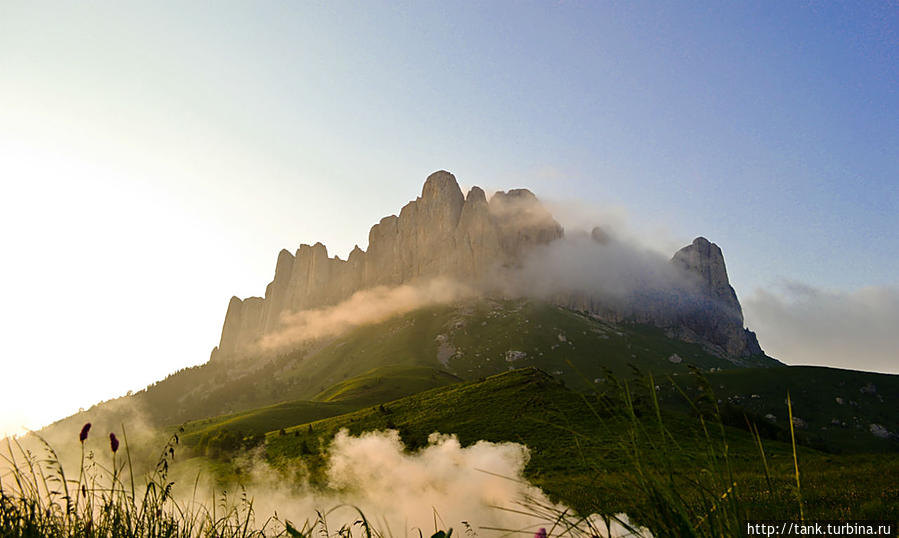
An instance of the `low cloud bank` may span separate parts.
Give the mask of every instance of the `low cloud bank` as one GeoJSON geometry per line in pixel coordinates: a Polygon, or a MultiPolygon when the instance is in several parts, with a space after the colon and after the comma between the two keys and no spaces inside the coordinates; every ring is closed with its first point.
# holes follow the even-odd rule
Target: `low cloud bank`
{"type": "Polygon", "coordinates": [[[637,294],[658,293],[688,293],[696,291],[696,282],[670,262],[670,257],[639,245],[622,242],[601,232],[599,240],[584,232],[570,234],[564,238],[536,248],[526,257],[520,270],[513,273],[513,290],[523,294],[541,297],[550,297],[558,293],[587,292],[597,296],[618,301],[626,300],[637,294]]]}
{"type": "Polygon", "coordinates": [[[790,364],[810,364],[899,374],[899,288],[890,286],[868,287],[849,292],[825,290],[796,282],[788,282],[769,290],[757,290],[742,302],[748,324],[758,333],[765,349],[769,354],[790,364]]]}
{"type": "Polygon", "coordinates": [[[381,322],[392,317],[404,314],[426,306],[449,303],[476,295],[475,289],[448,279],[436,278],[429,281],[392,287],[381,286],[356,292],[348,299],[334,306],[291,313],[282,315],[280,328],[261,337],[259,344],[263,350],[276,350],[298,344],[305,341],[334,335],[357,326],[381,322]]]}

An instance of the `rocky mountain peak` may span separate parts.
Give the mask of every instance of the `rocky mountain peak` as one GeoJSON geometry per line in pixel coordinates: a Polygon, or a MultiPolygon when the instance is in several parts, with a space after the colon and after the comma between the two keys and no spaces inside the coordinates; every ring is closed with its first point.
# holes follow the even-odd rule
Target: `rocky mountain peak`
{"type": "Polygon", "coordinates": [[[427,178],[423,186],[421,196],[419,200],[424,206],[428,207],[444,209],[450,214],[458,214],[465,199],[455,177],[450,173],[442,170],[433,173],[427,178]]]}
{"type": "Polygon", "coordinates": [[[563,229],[533,193],[526,189],[513,189],[507,192],[497,191],[489,200],[489,212],[498,229],[501,246],[507,258],[507,265],[514,265],[521,260],[524,254],[538,244],[545,244],[563,237],[563,229]]]}
{"type": "MultiPolygon", "coordinates": [[[[220,342],[213,358],[233,358],[259,352],[255,344],[265,335],[280,328],[284,314],[336,304],[361,290],[377,286],[395,286],[421,279],[442,276],[465,282],[476,282],[491,273],[521,266],[531,250],[562,238],[563,229],[533,193],[526,189],[499,190],[488,200],[482,188],[472,187],[464,197],[454,175],[442,170],[428,176],[419,197],[405,205],[398,214],[384,217],[370,229],[368,249],[353,248],[346,261],[330,257],[324,244],[302,244],[293,255],[285,249],[279,253],[273,281],[267,285],[264,298],[230,299],[220,342]]],[[[680,338],[710,345],[724,355],[733,356],[761,353],[753,334],[744,331],[739,303],[728,281],[723,256],[718,246],[701,237],[675,254],[671,261],[696,280],[700,293],[685,315],[678,305],[659,304],[635,317],[632,311],[610,311],[610,305],[593,304],[587,291],[559,303],[618,321],[651,323],[670,330],[680,338]]],[[[598,227],[590,234],[594,241],[605,244],[612,239],[598,227]]]]}
{"type": "Polygon", "coordinates": [[[700,297],[705,298],[705,303],[693,308],[682,317],[678,326],[674,332],[682,339],[699,342],[732,357],[758,355],[763,353],[754,333],[743,327],[742,309],[734,289],[730,284],[722,251],[718,245],[701,236],[694,239],[692,243],[676,252],[672,258],[672,263],[687,274],[698,288],[700,297]]]}
{"type": "Polygon", "coordinates": [[[466,198],[466,203],[482,203],[487,204],[487,199],[484,190],[479,187],[475,186],[470,189],[466,198]]]}
{"type": "Polygon", "coordinates": [[[692,243],[676,252],[671,260],[675,265],[696,276],[703,293],[708,295],[720,301],[738,314],[742,323],[742,311],[735,292],[730,285],[723,254],[719,246],[700,236],[694,239],[692,243]]]}

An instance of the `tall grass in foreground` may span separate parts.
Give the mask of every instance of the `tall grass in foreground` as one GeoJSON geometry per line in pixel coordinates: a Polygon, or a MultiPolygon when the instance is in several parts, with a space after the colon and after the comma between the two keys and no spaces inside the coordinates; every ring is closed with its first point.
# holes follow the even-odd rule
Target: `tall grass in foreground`
{"type": "MultiPolygon", "coordinates": [[[[230,499],[224,492],[209,499],[198,499],[196,483],[193,497],[187,502],[172,497],[173,484],[168,473],[179,439],[176,433],[163,448],[154,470],[136,482],[125,432],[121,453],[118,437],[110,433],[108,450],[97,456],[83,448],[91,427],[87,423],[77,438],[81,444],[81,464],[76,474],[67,474],[54,448],[37,435],[41,453],[30,452],[17,439],[8,439],[0,461],[0,537],[209,537],[372,538],[391,537],[390,531],[378,531],[358,509],[337,528],[327,520],[347,516],[334,510],[314,513],[300,526],[273,515],[263,520],[256,517],[252,500],[244,494],[230,499]]],[[[535,536],[595,536],[626,535],[644,535],[640,527],[648,528],[655,537],[742,536],[744,520],[751,518],[746,500],[747,488],[732,464],[727,434],[715,396],[707,382],[703,384],[704,397],[697,402],[680,392],[691,404],[697,418],[696,431],[702,440],[699,451],[688,450],[685,430],[672,431],[663,414],[652,376],[645,377],[645,383],[623,384],[610,376],[614,390],[597,398],[583,397],[596,420],[616,428],[616,442],[609,450],[627,459],[631,492],[643,500],[634,524],[615,516],[583,516],[536,499],[524,499],[518,508],[496,508],[538,518],[549,524],[535,536]],[[685,458],[700,463],[700,472],[684,472],[685,458]]],[[[768,487],[763,493],[774,503],[796,506],[795,516],[803,516],[797,452],[793,442],[795,488],[785,492],[774,485],[760,434],[748,424],[759,452],[759,471],[768,487]]],[[[480,527],[503,536],[529,536],[534,530],[480,527]]],[[[436,518],[433,538],[450,538],[453,530],[439,531],[436,518]]],[[[472,537],[478,534],[468,527],[465,534],[472,537]]],[[[598,460],[596,472],[603,472],[598,460]]],[[[425,536],[418,529],[413,536],[425,536]]]]}
{"type": "Polygon", "coordinates": [[[609,373],[612,390],[593,399],[585,395],[584,401],[599,422],[609,421],[619,428],[622,421],[627,425],[624,432],[619,432],[615,452],[626,455],[629,468],[632,491],[643,499],[639,513],[633,514],[635,523],[648,528],[655,537],[711,537],[744,535],[746,519],[754,519],[748,496],[757,503],[761,496],[768,506],[779,506],[784,517],[803,518],[800,488],[798,453],[792,423],[792,409],[788,395],[786,400],[790,418],[795,489],[774,481],[758,427],[746,418],[747,428],[758,450],[758,477],[748,480],[745,466],[735,469],[724,420],[712,387],[698,370],[693,370],[701,389],[700,398],[692,399],[669,376],[668,380],[690,405],[697,421],[695,425],[700,442],[692,444],[683,428],[674,433],[664,419],[658,396],[659,388],[651,375],[639,375],[636,383],[621,382],[609,373]]]}
{"type": "MultiPolygon", "coordinates": [[[[39,444],[41,453],[35,454],[14,438],[6,438],[5,453],[0,456],[0,538],[48,537],[93,538],[169,537],[174,538],[212,537],[239,538],[287,537],[292,538],[381,538],[393,536],[375,528],[357,507],[339,505],[327,511],[316,511],[300,525],[281,519],[275,514],[262,521],[257,520],[252,501],[245,492],[236,499],[229,499],[224,492],[206,502],[197,498],[197,481],[191,501],[181,502],[172,496],[174,484],[168,475],[180,434],[175,434],[164,447],[153,471],[145,476],[140,487],[136,485],[126,437],[123,433],[124,449],[119,453],[120,442],[114,433],[109,434],[109,450],[100,458],[84,449],[91,428],[88,422],[80,431],[81,457],[77,480],[68,476],[55,449],[37,434],[32,434],[39,444]],[[339,519],[340,526],[333,525],[332,519],[339,519]]],[[[417,529],[403,538],[451,538],[453,530],[438,530],[439,516],[435,510],[434,534],[417,529]]],[[[577,527],[561,516],[551,530],[551,535],[582,536],[577,527]]],[[[466,535],[477,536],[469,526],[466,535]]],[[[546,512],[547,519],[552,519],[554,514],[546,512]]]]}
{"type": "MultiPolygon", "coordinates": [[[[154,470],[145,477],[140,487],[136,486],[126,437],[123,433],[124,449],[119,455],[119,439],[111,432],[108,452],[102,458],[85,451],[84,443],[92,426],[88,423],[82,428],[79,438],[81,445],[81,462],[77,479],[68,476],[54,448],[41,437],[33,433],[43,453],[37,454],[26,448],[16,439],[7,438],[5,452],[0,458],[0,537],[210,537],[245,538],[269,536],[306,536],[328,524],[324,513],[299,529],[273,516],[261,522],[256,521],[252,500],[243,495],[235,501],[223,493],[206,504],[196,497],[196,483],[193,499],[183,504],[172,497],[173,482],[169,480],[168,473],[179,439],[176,433],[164,447],[154,470]]],[[[367,528],[351,525],[339,528],[341,535],[350,538],[356,534],[370,538],[375,535],[367,528]]]]}

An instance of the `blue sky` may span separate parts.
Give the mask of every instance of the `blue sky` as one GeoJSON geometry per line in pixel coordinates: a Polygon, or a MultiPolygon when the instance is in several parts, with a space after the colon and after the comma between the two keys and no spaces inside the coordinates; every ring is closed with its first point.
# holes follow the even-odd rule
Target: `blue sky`
{"type": "MultiPolygon", "coordinates": [[[[786,320],[793,306],[858,304],[870,316],[896,313],[899,248],[899,8],[897,2],[371,2],[61,3],[56,5],[0,1],[0,173],[4,193],[3,238],[9,258],[1,276],[13,356],[40,361],[73,347],[100,367],[133,356],[129,377],[82,396],[75,407],[141,387],[182,366],[202,362],[216,342],[229,296],[262,294],[278,250],[320,240],[343,256],[358,242],[364,249],[369,226],[415,197],[429,172],[447,168],[464,184],[496,189],[526,186],[547,200],[624,214],[649,243],[677,245],[703,234],[723,247],[733,284],[741,298],[754,299],[756,315],[779,305],[786,320]],[[870,297],[891,298],[874,309],[870,297]]],[[[67,394],[85,368],[60,366],[59,392],[67,394]]],[[[844,363],[894,372],[888,351],[877,363],[844,363]]],[[[794,351],[797,363],[814,360],[794,351]]],[[[30,375],[24,362],[15,374],[30,375]]]]}

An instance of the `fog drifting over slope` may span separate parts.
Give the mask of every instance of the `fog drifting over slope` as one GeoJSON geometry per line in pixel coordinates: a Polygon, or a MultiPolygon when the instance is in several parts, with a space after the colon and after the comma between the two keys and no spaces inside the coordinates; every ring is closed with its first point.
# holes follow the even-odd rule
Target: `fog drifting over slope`
{"type": "Polygon", "coordinates": [[[335,335],[358,326],[376,323],[428,306],[448,303],[473,296],[477,293],[472,287],[444,278],[435,279],[393,287],[381,286],[359,291],[346,300],[332,306],[282,314],[279,328],[263,336],[258,344],[262,351],[285,349],[305,341],[335,335]]]}
{"type": "Polygon", "coordinates": [[[696,292],[695,282],[670,262],[670,258],[639,244],[621,242],[613,236],[601,242],[594,239],[584,231],[566,233],[564,238],[536,248],[527,255],[522,266],[514,271],[504,282],[504,289],[510,294],[546,299],[560,293],[585,292],[615,302],[626,300],[636,293],[659,292],[696,292]]]}

